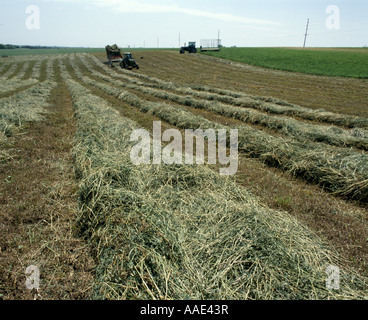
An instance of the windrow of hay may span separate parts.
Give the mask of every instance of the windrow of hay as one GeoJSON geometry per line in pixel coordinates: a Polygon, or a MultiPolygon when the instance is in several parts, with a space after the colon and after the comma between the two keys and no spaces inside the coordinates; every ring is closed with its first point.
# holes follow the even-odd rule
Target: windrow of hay
{"type": "MultiPolygon", "coordinates": [[[[196,96],[204,99],[217,101],[242,107],[251,108],[273,114],[289,116],[296,116],[302,119],[315,121],[340,126],[351,128],[359,128],[368,129],[368,119],[360,117],[329,112],[322,109],[315,110],[286,102],[282,100],[270,97],[263,97],[250,95],[240,92],[235,92],[228,90],[206,86],[199,86],[189,85],[190,88],[169,82],[153,77],[127,70],[119,70],[119,73],[108,69],[102,62],[92,55],[88,55],[94,62],[98,66],[115,77],[121,77],[122,74],[146,80],[155,83],[154,87],[165,89],[180,91],[187,94],[196,96]]],[[[145,86],[153,86],[146,83],[145,86]]],[[[87,55],[82,56],[87,57],[87,55]]]]}
{"type": "Polygon", "coordinates": [[[55,87],[55,83],[50,81],[46,81],[6,98],[0,99],[0,131],[7,136],[13,135],[12,134],[14,126],[18,127],[22,125],[23,123],[31,121],[39,121],[44,119],[42,114],[46,112],[44,107],[48,106],[47,100],[50,94],[51,90],[55,87]]]}
{"type": "Polygon", "coordinates": [[[53,81],[54,79],[54,63],[57,58],[58,57],[55,57],[48,59],[46,63],[46,79],[50,81],[53,81]]]}
{"type": "Polygon", "coordinates": [[[22,87],[26,87],[37,83],[39,82],[35,79],[31,79],[23,80],[17,78],[7,79],[0,77],[1,85],[0,90],[0,94],[6,93],[9,92],[14,91],[22,87]]]}
{"type": "Polygon", "coordinates": [[[330,291],[326,289],[326,267],[337,262],[333,255],[312,232],[286,213],[269,209],[261,205],[257,199],[230,179],[221,177],[205,166],[164,166],[146,165],[137,167],[132,164],[129,154],[132,147],[130,136],[136,125],[133,121],[123,118],[102,99],[88,93],[85,88],[66,76],[65,80],[72,95],[77,119],[77,132],[73,151],[76,175],[80,180],[79,196],[80,204],[78,227],[93,248],[98,262],[94,286],[94,298],[101,299],[353,299],[366,298],[366,279],[358,277],[350,270],[342,269],[340,291],[330,291]]]}
{"type": "Polygon", "coordinates": [[[6,71],[6,68],[10,65],[12,64],[9,62],[5,62],[1,64],[0,67],[0,73],[4,71],[5,69],[6,71]]]}
{"type": "MultiPolygon", "coordinates": [[[[144,83],[140,83],[128,77],[126,80],[134,83],[122,82],[102,74],[89,68],[92,75],[100,78],[107,82],[131,89],[163,99],[175,102],[183,105],[206,110],[225,116],[237,119],[250,124],[258,124],[299,140],[304,141],[322,142],[337,146],[349,147],[353,147],[364,150],[368,150],[368,131],[356,129],[345,130],[341,128],[332,126],[313,125],[290,118],[286,118],[278,116],[272,116],[255,110],[224,104],[216,101],[202,100],[195,99],[188,95],[184,96],[159,89],[149,88],[144,83]]],[[[77,65],[73,63],[74,69],[77,70],[77,65]]]]}
{"type": "Polygon", "coordinates": [[[23,79],[26,74],[27,70],[30,68],[31,64],[31,62],[29,61],[25,61],[25,62],[22,67],[19,71],[16,76],[19,79],[23,79]]]}
{"type": "Polygon", "coordinates": [[[239,149],[248,156],[259,159],[269,166],[274,166],[292,174],[314,183],[337,195],[349,197],[365,204],[368,200],[368,154],[345,148],[339,148],[320,143],[301,142],[286,138],[275,137],[265,132],[246,125],[234,127],[228,127],[193,114],[184,108],[164,103],[152,102],[141,99],[135,95],[106,84],[95,81],[88,77],[81,77],[82,81],[118,98],[143,111],[157,116],[171,124],[184,129],[238,129],[239,135],[239,149]]]}
{"type": "Polygon", "coordinates": [[[209,93],[215,93],[236,98],[247,98],[287,106],[294,106],[294,105],[286,101],[277,98],[269,97],[257,96],[234,91],[206,86],[202,86],[190,85],[186,86],[171,82],[160,79],[159,78],[139,73],[135,73],[128,70],[119,70],[122,72],[117,72],[103,64],[98,58],[92,55],[84,54],[78,54],[78,56],[82,58],[85,64],[87,61],[87,57],[91,59],[97,66],[101,68],[106,72],[111,75],[125,80],[132,81],[132,77],[149,81],[145,82],[145,86],[156,88],[165,89],[171,90],[186,94],[193,95],[207,99],[209,93]],[[192,90],[202,91],[204,92],[197,92],[192,90]],[[205,95],[207,92],[207,96],[205,95]]]}
{"type": "Polygon", "coordinates": [[[34,65],[32,71],[31,78],[38,79],[40,78],[41,68],[41,66],[44,60],[37,60],[34,65]]]}
{"type": "MultiPolygon", "coordinates": [[[[57,59],[58,65],[58,67],[60,71],[61,78],[62,78],[64,82],[68,82],[66,81],[70,79],[72,80],[72,78],[68,71],[67,71],[66,67],[62,58],[58,58],[60,59],[57,59]]],[[[73,59],[73,54],[69,55],[69,60],[73,59]]],[[[81,89],[80,85],[79,88],[81,89]]]]}
{"type": "Polygon", "coordinates": [[[18,64],[16,63],[14,64],[12,64],[11,67],[2,74],[1,77],[5,79],[8,78],[10,78],[14,73],[18,67],[18,64]]]}

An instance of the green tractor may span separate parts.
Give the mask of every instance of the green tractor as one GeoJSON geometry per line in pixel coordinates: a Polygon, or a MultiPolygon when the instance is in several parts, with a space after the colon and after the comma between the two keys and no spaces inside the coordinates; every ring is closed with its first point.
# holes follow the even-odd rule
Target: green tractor
{"type": "Polygon", "coordinates": [[[126,52],[124,53],[123,54],[123,58],[120,63],[120,66],[123,68],[128,69],[132,69],[134,68],[139,69],[139,65],[138,65],[130,52],[126,52]]]}
{"type": "Polygon", "coordinates": [[[188,53],[197,53],[196,44],[196,42],[189,42],[188,46],[181,47],[180,52],[180,54],[184,54],[187,50],[188,53]]]}

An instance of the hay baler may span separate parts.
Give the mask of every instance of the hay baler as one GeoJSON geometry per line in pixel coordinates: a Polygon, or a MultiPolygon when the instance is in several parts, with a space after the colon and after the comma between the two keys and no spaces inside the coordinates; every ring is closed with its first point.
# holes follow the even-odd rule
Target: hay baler
{"type": "Polygon", "coordinates": [[[123,58],[120,48],[115,44],[112,46],[108,45],[105,47],[108,60],[111,67],[115,66],[112,64],[116,63],[120,63],[123,58]]]}

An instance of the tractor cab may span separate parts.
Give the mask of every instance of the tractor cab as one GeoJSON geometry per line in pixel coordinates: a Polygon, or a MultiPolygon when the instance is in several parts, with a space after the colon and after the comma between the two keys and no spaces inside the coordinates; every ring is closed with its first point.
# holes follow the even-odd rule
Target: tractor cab
{"type": "Polygon", "coordinates": [[[127,53],[123,53],[123,59],[133,59],[132,56],[133,55],[129,52],[125,52],[127,53]]]}

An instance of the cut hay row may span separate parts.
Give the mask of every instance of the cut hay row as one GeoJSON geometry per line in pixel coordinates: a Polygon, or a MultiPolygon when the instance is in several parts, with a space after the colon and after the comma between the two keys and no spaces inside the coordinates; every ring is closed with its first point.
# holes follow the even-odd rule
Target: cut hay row
{"type": "Polygon", "coordinates": [[[4,73],[0,76],[5,79],[6,79],[11,77],[15,72],[18,66],[18,64],[12,64],[10,68],[4,73]]]}
{"type": "Polygon", "coordinates": [[[98,67],[103,68],[104,71],[114,76],[127,80],[127,76],[130,80],[132,76],[133,77],[145,80],[149,82],[146,86],[177,91],[181,93],[192,95],[201,96],[205,99],[212,100],[200,92],[193,92],[193,90],[202,91],[209,93],[215,93],[236,98],[245,98],[267,102],[287,106],[295,106],[287,101],[271,97],[265,97],[246,94],[242,92],[238,92],[206,86],[201,86],[189,85],[187,86],[163,80],[156,77],[150,76],[143,74],[139,73],[135,73],[128,70],[119,70],[122,72],[117,72],[103,64],[98,58],[92,55],[86,54],[79,54],[77,55],[83,59],[90,58],[98,67]]]}
{"type": "MultiPolygon", "coordinates": [[[[220,115],[237,119],[250,124],[258,124],[276,131],[301,141],[306,141],[321,142],[337,146],[346,147],[353,147],[364,150],[368,150],[368,132],[362,129],[355,129],[345,130],[341,128],[332,126],[328,127],[320,125],[315,125],[302,122],[291,118],[287,118],[272,116],[254,110],[228,105],[215,101],[199,100],[189,96],[184,96],[163,90],[146,87],[144,83],[132,83],[128,78],[126,82],[119,81],[94,70],[90,68],[86,62],[82,60],[93,76],[100,78],[107,82],[163,99],[175,102],[184,105],[200,109],[204,109],[220,115]]],[[[78,72],[78,76],[82,75],[74,62],[73,67],[78,72]]]]}
{"type": "Polygon", "coordinates": [[[132,146],[129,135],[137,126],[134,122],[121,117],[102,99],[90,94],[75,81],[66,79],[76,111],[77,129],[73,151],[77,176],[80,180],[79,196],[80,204],[78,227],[93,248],[98,264],[96,270],[93,298],[100,299],[265,299],[354,299],[365,298],[365,280],[343,271],[340,291],[327,291],[326,286],[326,268],[337,261],[315,235],[287,214],[263,207],[256,198],[229,179],[222,178],[204,166],[134,166],[129,157],[132,146]]]}
{"type": "MultiPolygon", "coordinates": [[[[190,86],[190,88],[169,82],[153,77],[125,70],[120,70],[119,73],[110,69],[99,60],[92,55],[88,55],[94,63],[108,73],[116,77],[121,77],[122,73],[134,77],[150,81],[156,84],[155,87],[170,90],[175,90],[181,93],[188,94],[208,100],[212,100],[247,108],[251,108],[273,114],[289,116],[296,116],[302,119],[351,128],[368,128],[368,119],[356,116],[344,115],[326,111],[321,109],[315,110],[299,106],[300,105],[292,104],[282,100],[269,97],[262,97],[249,95],[239,92],[234,92],[227,90],[205,86],[190,86]]],[[[87,55],[82,55],[83,57],[87,57],[87,55]]]]}
{"type": "Polygon", "coordinates": [[[138,107],[141,111],[150,113],[156,115],[174,125],[183,128],[188,128],[192,127],[199,128],[212,128],[216,129],[226,127],[222,125],[208,120],[200,116],[196,116],[183,107],[175,106],[176,107],[163,103],[151,102],[140,99],[135,95],[107,84],[96,81],[84,75],[76,68],[76,74],[82,82],[91,86],[98,88],[108,94],[116,97],[127,102],[133,106],[138,107]]]}
{"type": "Polygon", "coordinates": [[[0,90],[0,94],[6,93],[9,92],[14,91],[22,87],[26,87],[37,83],[39,82],[35,79],[32,79],[22,80],[17,77],[10,79],[4,79],[1,77],[0,76],[1,85],[0,90]]]}
{"type": "Polygon", "coordinates": [[[30,67],[31,63],[30,61],[25,61],[25,62],[22,67],[19,71],[15,76],[15,77],[19,79],[23,79],[25,76],[27,71],[30,67]]]}
{"type": "Polygon", "coordinates": [[[50,55],[44,55],[46,54],[38,55],[40,54],[37,54],[33,55],[24,55],[14,56],[10,56],[6,59],[8,63],[9,62],[20,63],[28,61],[33,61],[42,60],[48,57],[50,57],[50,55]]]}
{"type": "MultiPolygon", "coordinates": [[[[242,92],[238,92],[219,88],[207,86],[191,85],[190,88],[194,90],[203,91],[209,93],[213,93],[231,97],[236,98],[251,98],[251,99],[265,102],[269,102],[277,105],[293,107],[297,107],[296,105],[288,102],[284,100],[272,97],[257,96],[255,95],[246,94],[242,92]]],[[[308,109],[306,110],[310,110],[312,109],[308,109]]]]}
{"type": "Polygon", "coordinates": [[[47,100],[51,91],[56,84],[54,82],[46,81],[6,98],[0,99],[0,131],[7,136],[12,135],[14,127],[20,127],[23,123],[33,121],[39,121],[44,119],[43,114],[46,112],[44,107],[48,106],[47,100]]]}
{"type": "Polygon", "coordinates": [[[54,79],[54,63],[57,58],[55,57],[51,58],[49,58],[46,63],[46,79],[49,81],[53,81],[54,79]]]}
{"type": "Polygon", "coordinates": [[[70,57],[72,58],[68,58],[70,59],[68,60],[70,64],[73,69],[73,70],[78,78],[80,79],[84,76],[82,72],[78,66],[76,62],[74,57],[70,57]]]}
{"type": "MultiPolygon", "coordinates": [[[[350,128],[357,128],[368,129],[368,119],[362,117],[347,115],[330,112],[323,109],[314,110],[296,105],[289,106],[267,102],[268,98],[264,101],[257,101],[255,103],[246,98],[235,98],[228,96],[224,96],[220,94],[209,94],[211,99],[217,100],[241,107],[252,108],[265,112],[278,115],[298,117],[305,120],[312,121],[350,128]]],[[[268,99],[272,102],[272,97],[268,99]]],[[[217,92],[221,92],[220,88],[217,92]]]]}
{"type": "MultiPolygon", "coordinates": [[[[335,147],[327,145],[308,142],[301,142],[286,138],[276,137],[247,125],[234,127],[239,130],[239,148],[248,156],[259,159],[268,165],[277,167],[294,175],[316,184],[340,196],[345,196],[364,202],[368,202],[368,154],[348,149],[335,147]]],[[[186,129],[205,129],[209,128],[216,129],[231,129],[231,128],[193,114],[183,107],[171,105],[164,103],[152,102],[141,99],[135,95],[84,76],[80,79],[87,84],[98,88],[109,94],[114,96],[145,112],[155,115],[175,126],[186,129]]]]}
{"type": "Polygon", "coordinates": [[[44,60],[37,60],[34,65],[32,71],[31,78],[35,79],[39,79],[41,75],[41,67],[44,60]]]}
{"type": "Polygon", "coordinates": [[[65,65],[63,61],[63,59],[59,58],[58,60],[57,58],[58,65],[58,69],[59,67],[61,77],[63,80],[65,82],[70,79],[72,79],[72,78],[68,72],[65,65]]]}
{"type": "Polygon", "coordinates": [[[11,66],[11,63],[9,62],[4,62],[6,63],[2,63],[0,66],[0,73],[4,71],[10,64],[11,66]]]}

